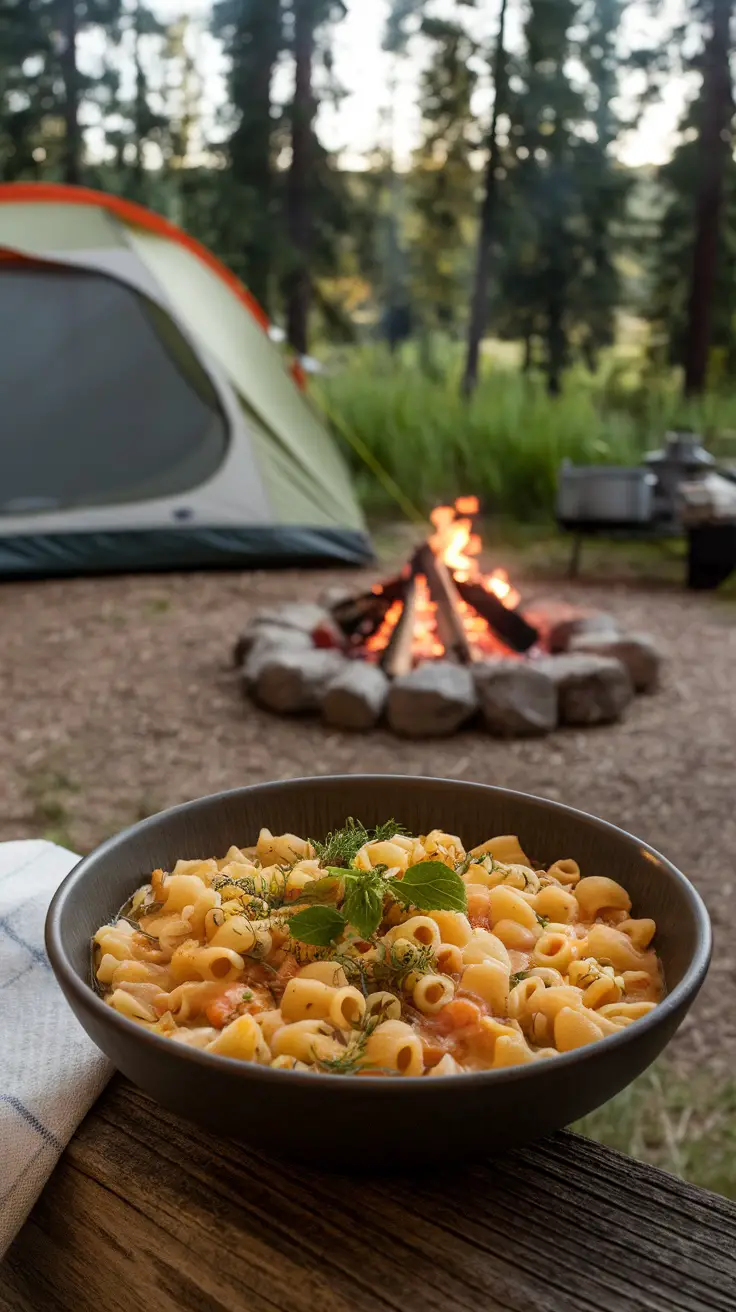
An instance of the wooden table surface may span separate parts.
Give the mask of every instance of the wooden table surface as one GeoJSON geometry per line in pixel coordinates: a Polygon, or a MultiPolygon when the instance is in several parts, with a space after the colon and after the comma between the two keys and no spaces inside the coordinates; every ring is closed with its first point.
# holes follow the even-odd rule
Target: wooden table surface
{"type": "MultiPolygon", "coordinates": [[[[0,1270],[1,1312],[261,1312],[456,1312],[461,1309],[497,1312],[733,1312],[736,1307],[736,1205],[565,1131],[530,1148],[460,1171],[378,1178],[322,1175],[266,1158],[173,1117],[117,1076],[76,1134],[0,1270]]],[[[311,1128],[329,1142],[328,1126],[311,1128]]]]}

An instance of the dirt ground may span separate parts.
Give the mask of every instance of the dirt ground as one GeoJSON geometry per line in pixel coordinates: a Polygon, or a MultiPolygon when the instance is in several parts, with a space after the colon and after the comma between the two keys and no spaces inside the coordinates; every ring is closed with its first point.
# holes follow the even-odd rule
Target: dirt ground
{"type": "MultiPolygon", "coordinates": [[[[668,586],[555,584],[553,595],[610,610],[630,629],[651,631],[670,652],[664,687],[656,696],[637,699],[623,723],[606,729],[562,732],[548,739],[502,743],[471,731],[447,741],[402,742],[383,732],[360,738],[327,730],[314,720],[284,721],[260,711],[244,700],[231,658],[232,645],[251,611],[275,600],[313,599],[328,582],[360,578],[359,573],[204,573],[6,584],[1,587],[0,687],[4,747],[0,757],[0,839],[46,835],[83,853],[119,828],[158,809],[202,794],[255,781],[311,774],[367,771],[449,776],[510,786],[574,804],[639,834],[678,863],[702,891],[713,919],[716,942],[712,969],[700,999],[672,1047],[682,1069],[705,1065],[717,1076],[736,1070],[736,964],[734,944],[736,821],[736,606],[668,586]]],[[[549,595],[552,584],[535,584],[525,594],[549,595]]]]}

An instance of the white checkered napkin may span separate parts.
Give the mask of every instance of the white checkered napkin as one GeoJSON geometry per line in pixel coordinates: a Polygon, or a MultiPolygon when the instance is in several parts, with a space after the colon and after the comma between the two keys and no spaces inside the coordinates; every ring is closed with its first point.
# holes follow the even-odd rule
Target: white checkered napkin
{"type": "Polygon", "coordinates": [[[0,844],[0,1259],[27,1216],[73,1132],[108,1080],[112,1067],[88,1039],[67,1004],[53,974],[44,949],[43,930],[47,910],[54,891],[79,858],[74,854],[47,841],[19,841],[0,844]]]}

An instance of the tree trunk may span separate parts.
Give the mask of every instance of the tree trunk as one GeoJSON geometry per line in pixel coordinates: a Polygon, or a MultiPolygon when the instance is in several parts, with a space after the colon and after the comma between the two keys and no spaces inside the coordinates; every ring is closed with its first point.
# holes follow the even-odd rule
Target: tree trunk
{"type": "Polygon", "coordinates": [[[80,81],[77,63],[77,27],[76,0],[62,0],[59,25],[61,39],[60,66],[64,89],[64,105],[65,137],[63,160],[63,180],[69,184],[79,184],[81,180],[81,157],[82,143],[79,120],[80,81]]]}
{"type": "Polygon", "coordinates": [[[523,335],[524,351],[522,365],[522,370],[523,374],[528,375],[531,371],[534,361],[534,332],[532,323],[528,322],[525,326],[523,335]]]}
{"type": "Polygon", "coordinates": [[[588,371],[593,375],[597,374],[598,368],[598,354],[597,347],[591,331],[584,339],[581,345],[581,351],[588,371]]]}
{"type": "MultiPolygon", "coordinates": [[[[244,277],[250,290],[264,308],[270,305],[274,243],[274,174],[272,156],[272,81],[281,46],[281,0],[255,0],[250,4],[247,25],[237,34],[241,48],[233,53],[233,71],[231,75],[231,94],[240,114],[240,121],[231,139],[230,154],[233,178],[243,186],[250,200],[247,233],[243,254],[244,277]]],[[[236,234],[236,241],[244,239],[236,234]]]]}
{"type": "Polygon", "coordinates": [[[312,225],[310,183],[313,151],[313,122],[316,108],[312,88],[312,71],[315,41],[315,25],[314,0],[294,0],[294,19],[295,83],[291,131],[292,156],[287,181],[287,227],[290,240],[292,266],[287,279],[287,335],[290,346],[301,355],[308,351],[308,323],[311,298],[310,261],[312,246],[312,225]]]}
{"type": "Polygon", "coordinates": [[[462,394],[469,398],[477,384],[480,347],[487,323],[488,298],[491,267],[491,248],[496,216],[497,173],[499,156],[497,136],[497,123],[505,103],[506,77],[505,27],[507,0],[501,0],[498,35],[494,59],[494,102],[488,142],[488,151],[478,237],[475,275],[468,332],[466,363],[462,383],[462,394]]]}
{"type": "Polygon", "coordinates": [[[733,0],[711,0],[711,32],[704,54],[702,97],[703,114],[699,140],[700,176],[696,199],[695,230],[684,357],[684,392],[686,396],[700,395],[706,388],[723,205],[724,176],[732,147],[731,124],[733,109],[729,61],[731,48],[730,29],[733,0]]]}
{"type": "Polygon", "coordinates": [[[547,318],[547,391],[550,396],[558,396],[561,391],[561,380],[565,363],[566,349],[566,340],[563,319],[563,311],[562,298],[554,291],[550,296],[548,305],[547,318]]]}
{"type": "Polygon", "coordinates": [[[141,59],[142,18],[140,0],[137,0],[133,21],[135,79],[134,154],[131,179],[135,199],[140,202],[144,200],[144,139],[146,128],[147,110],[146,81],[141,59]]]}

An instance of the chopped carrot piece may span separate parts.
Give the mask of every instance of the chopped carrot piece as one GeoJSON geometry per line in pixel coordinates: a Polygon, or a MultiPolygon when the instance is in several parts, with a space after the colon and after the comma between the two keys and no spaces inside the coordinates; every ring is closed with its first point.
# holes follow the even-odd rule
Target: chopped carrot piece
{"type": "Polygon", "coordinates": [[[477,1025],[481,1016],[481,1009],[477,1004],[466,998],[455,998],[440,1010],[435,1020],[436,1027],[440,1033],[447,1033],[477,1025]]]}
{"type": "Polygon", "coordinates": [[[435,1044],[425,1041],[423,1043],[423,1058],[425,1067],[431,1068],[437,1065],[442,1059],[446,1055],[447,1049],[439,1044],[435,1044]]]}
{"type": "Polygon", "coordinates": [[[235,1012],[240,1009],[240,1004],[247,1000],[245,996],[247,992],[242,984],[235,986],[230,985],[207,1005],[205,1013],[210,1025],[216,1028],[223,1028],[233,1017],[235,1012]]]}

